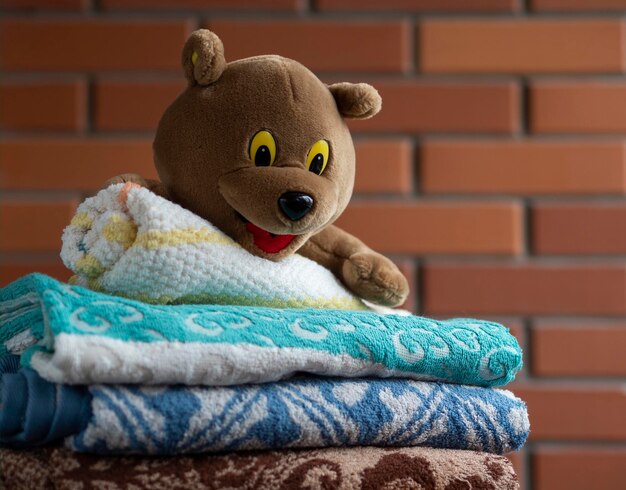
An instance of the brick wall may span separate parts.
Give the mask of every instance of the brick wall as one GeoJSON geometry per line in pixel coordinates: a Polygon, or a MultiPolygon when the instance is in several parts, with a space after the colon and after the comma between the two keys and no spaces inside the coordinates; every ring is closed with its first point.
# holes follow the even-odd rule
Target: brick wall
{"type": "Polygon", "coordinates": [[[340,223],[400,263],[414,286],[409,306],[418,312],[435,316],[471,315],[501,319],[510,325],[526,350],[526,367],[513,389],[528,402],[533,428],[527,450],[513,457],[527,490],[619,488],[626,459],[626,159],[625,0],[179,0],[0,0],[3,15],[0,24],[0,189],[0,263],[2,284],[35,269],[65,279],[68,275],[58,260],[61,232],[77,203],[114,174],[133,171],[152,176],[150,141],[159,115],[183,86],[178,53],[188,33],[199,26],[213,28],[225,42],[227,59],[272,52],[296,58],[328,80],[371,81],[384,98],[384,111],[372,120],[352,124],[357,145],[358,173],[355,200],[340,223]]]}

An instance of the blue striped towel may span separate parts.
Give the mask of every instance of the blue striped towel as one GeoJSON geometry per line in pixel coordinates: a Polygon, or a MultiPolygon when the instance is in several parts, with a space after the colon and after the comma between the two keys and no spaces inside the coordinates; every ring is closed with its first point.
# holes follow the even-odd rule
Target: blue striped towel
{"type": "Polygon", "coordinates": [[[65,438],[66,445],[77,451],[104,454],[148,454],[159,455],[242,450],[342,446],[428,446],[438,448],[465,449],[502,453],[521,448],[528,434],[529,424],[525,404],[506,390],[394,379],[297,378],[273,383],[227,387],[140,387],[132,385],[94,385],[87,389],[48,383],[27,367],[14,374],[5,374],[0,381],[0,407],[9,401],[14,410],[4,416],[0,408],[0,442],[13,445],[33,445],[50,442],[52,435],[65,438]],[[21,382],[25,389],[10,391],[21,382]]]}

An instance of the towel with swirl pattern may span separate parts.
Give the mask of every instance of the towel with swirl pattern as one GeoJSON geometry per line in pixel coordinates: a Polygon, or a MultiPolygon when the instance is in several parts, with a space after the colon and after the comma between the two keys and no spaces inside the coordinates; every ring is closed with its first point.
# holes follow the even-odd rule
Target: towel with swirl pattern
{"type": "Polygon", "coordinates": [[[492,322],[466,319],[440,321],[414,316],[384,315],[369,311],[309,309],[285,309],[262,307],[211,305],[153,305],[109,295],[62,283],[41,274],[30,274],[0,290],[0,355],[10,353],[22,356],[22,365],[31,367],[48,381],[72,384],[142,384],[229,385],[277,381],[298,372],[341,377],[396,377],[484,386],[504,385],[511,381],[522,366],[522,354],[516,340],[504,326],[492,322]]]}
{"type": "Polygon", "coordinates": [[[170,458],[138,457],[107,457],[79,454],[60,448],[30,451],[0,450],[0,487],[16,490],[62,489],[67,490],[146,490],[165,489],[188,490],[285,490],[289,489],[330,490],[425,489],[434,490],[473,489],[494,490],[519,490],[519,485],[511,463],[505,457],[471,451],[446,450],[425,448],[386,448],[367,447],[354,449],[334,448],[316,450],[262,451],[223,454],[206,457],[181,456],[170,458]]]}

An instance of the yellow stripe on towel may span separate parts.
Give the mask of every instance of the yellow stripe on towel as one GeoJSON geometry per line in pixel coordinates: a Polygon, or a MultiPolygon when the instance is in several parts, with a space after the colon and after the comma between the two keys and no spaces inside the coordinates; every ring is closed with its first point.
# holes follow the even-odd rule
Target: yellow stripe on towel
{"type": "Polygon", "coordinates": [[[92,227],[93,221],[91,217],[87,213],[79,212],[71,219],[70,225],[83,230],[88,230],[92,227]]]}
{"type": "Polygon", "coordinates": [[[104,270],[103,266],[97,258],[91,255],[85,255],[77,260],[75,266],[75,271],[78,275],[89,278],[94,278],[98,277],[103,274],[104,270]]]}
{"type": "MultiPolygon", "coordinates": [[[[186,294],[177,298],[166,295],[153,296],[147,293],[128,294],[122,291],[107,291],[112,294],[151,304],[205,304],[224,305],[257,306],[276,308],[305,308],[351,310],[366,310],[370,309],[359,299],[352,297],[345,298],[341,297],[317,298],[310,297],[295,299],[289,299],[277,297],[266,298],[260,296],[248,297],[236,295],[204,293],[196,294],[186,294]]],[[[89,280],[88,287],[93,290],[106,292],[97,281],[89,280]]]]}
{"type": "Polygon", "coordinates": [[[192,228],[185,228],[167,231],[152,230],[138,234],[134,243],[136,245],[148,249],[154,249],[171,246],[175,246],[184,244],[213,243],[225,245],[235,245],[234,241],[220,232],[202,228],[198,229],[192,228]]]}
{"type": "Polygon", "coordinates": [[[118,243],[123,246],[124,249],[128,249],[134,242],[137,236],[137,225],[133,222],[129,221],[118,215],[113,215],[102,229],[102,235],[109,241],[118,243]]]}

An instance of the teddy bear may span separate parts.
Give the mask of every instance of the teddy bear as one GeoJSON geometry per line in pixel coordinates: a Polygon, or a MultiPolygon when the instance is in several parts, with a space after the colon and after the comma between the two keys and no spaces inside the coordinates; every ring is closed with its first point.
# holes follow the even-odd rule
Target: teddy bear
{"type": "Polygon", "coordinates": [[[178,204],[211,222],[252,254],[274,261],[280,261],[296,252],[326,267],[354,293],[367,301],[384,306],[396,306],[404,302],[409,290],[407,280],[392,261],[369,248],[362,241],[332,224],[347,206],[352,194],[356,167],[354,145],[345,119],[367,119],[380,111],[382,100],[375,88],[365,83],[336,83],[327,85],[299,62],[276,55],[266,55],[226,62],[223,44],[215,33],[203,28],[191,34],[182,51],[182,65],[188,86],[166,110],[159,123],[153,145],[154,160],[160,181],[147,180],[136,174],[126,174],[111,179],[106,183],[135,182],[178,204]]]}

